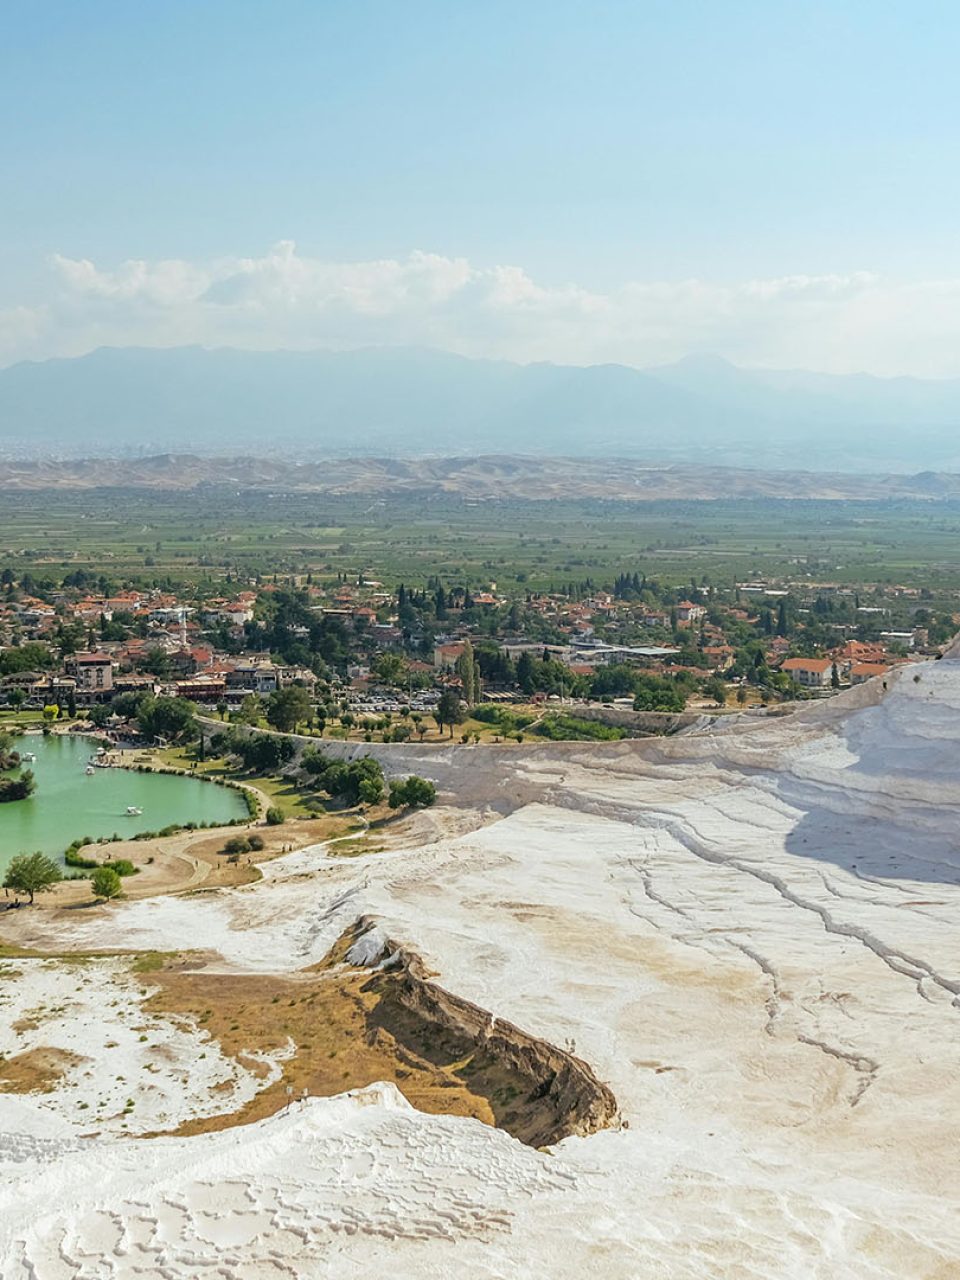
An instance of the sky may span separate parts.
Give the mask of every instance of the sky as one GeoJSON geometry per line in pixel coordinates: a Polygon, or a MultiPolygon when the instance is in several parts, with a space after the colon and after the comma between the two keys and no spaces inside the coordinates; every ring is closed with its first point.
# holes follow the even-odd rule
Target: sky
{"type": "Polygon", "coordinates": [[[231,345],[250,348],[419,344],[495,358],[655,365],[697,352],[713,352],[743,365],[960,377],[960,78],[956,74],[960,8],[955,2],[731,0],[514,1],[278,0],[9,1],[0,52],[0,362],[80,354],[101,345],[231,345]]]}

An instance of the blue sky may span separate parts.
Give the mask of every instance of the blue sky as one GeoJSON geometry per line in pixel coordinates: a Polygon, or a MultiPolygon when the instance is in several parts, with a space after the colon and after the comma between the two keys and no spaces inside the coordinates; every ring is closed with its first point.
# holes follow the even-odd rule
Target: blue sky
{"type": "Polygon", "coordinates": [[[960,275],[957,51],[960,7],[947,3],[651,2],[405,3],[184,2],[31,4],[7,5],[1,51],[0,360],[82,350],[101,341],[171,342],[179,324],[189,340],[279,346],[425,339],[475,354],[622,360],[643,364],[709,346],[743,362],[949,373],[958,331],[939,343],[960,275]],[[352,300],[349,265],[389,263],[404,269],[413,252],[470,266],[459,286],[421,289],[415,310],[367,299],[377,321],[365,327],[352,300]],[[209,284],[270,271],[272,246],[290,241],[303,264],[293,315],[274,284],[241,315],[211,314],[209,284]],[[193,282],[178,295],[136,290],[128,263],[140,263],[140,280],[184,274],[193,282]],[[509,267],[531,283],[511,292],[497,326],[503,290],[490,273],[509,267]],[[765,281],[811,282],[767,291],[780,301],[756,316],[765,281]],[[938,325],[922,327],[932,288],[938,325]],[[350,278],[330,295],[336,266],[350,278]]]}

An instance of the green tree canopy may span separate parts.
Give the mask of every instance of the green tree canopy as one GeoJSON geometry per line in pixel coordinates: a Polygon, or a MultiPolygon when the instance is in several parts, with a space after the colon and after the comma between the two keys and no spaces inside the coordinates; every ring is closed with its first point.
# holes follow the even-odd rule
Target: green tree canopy
{"type": "Polygon", "coordinates": [[[268,697],[266,707],[266,716],[269,724],[278,730],[287,733],[294,732],[300,722],[309,718],[312,712],[312,704],[309,694],[304,687],[293,684],[276,691],[268,697]]]}
{"type": "Polygon", "coordinates": [[[62,879],[61,869],[49,857],[40,852],[24,854],[13,858],[7,870],[2,887],[13,889],[16,893],[27,895],[31,905],[36,893],[48,891],[62,879]]]}
{"type": "Polygon", "coordinates": [[[106,900],[114,898],[120,893],[122,885],[121,878],[113,868],[102,866],[96,869],[91,878],[91,886],[94,896],[99,899],[106,900]]]}
{"type": "Polygon", "coordinates": [[[448,688],[444,690],[440,697],[435,714],[438,725],[442,731],[444,725],[449,725],[452,738],[455,724],[462,723],[465,718],[460,699],[456,691],[448,688]]]}
{"type": "Polygon", "coordinates": [[[428,807],[434,805],[436,798],[436,789],[433,783],[428,780],[416,775],[412,775],[402,781],[398,780],[391,782],[388,802],[390,808],[395,809],[402,807],[428,807]]]}
{"type": "Polygon", "coordinates": [[[164,697],[156,698],[148,696],[141,700],[136,715],[138,726],[145,736],[153,738],[162,737],[172,742],[187,741],[197,736],[197,728],[194,717],[195,709],[194,704],[185,699],[173,697],[164,697]]]}

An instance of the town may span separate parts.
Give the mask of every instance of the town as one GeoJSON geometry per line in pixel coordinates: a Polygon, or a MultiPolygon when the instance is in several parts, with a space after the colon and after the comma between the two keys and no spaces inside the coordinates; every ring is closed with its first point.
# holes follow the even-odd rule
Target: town
{"type": "Polygon", "coordinates": [[[218,583],[220,592],[115,582],[82,569],[68,572],[59,580],[5,568],[0,581],[0,706],[10,713],[60,719],[82,716],[100,729],[147,698],[176,698],[221,716],[329,737],[384,741],[451,736],[503,740],[528,732],[558,739],[649,732],[656,723],[622,713],[702,713],[749,709],[822,696],[885,675],[894,666],[936,656],[958,627],[960,598],[951,592],[879,583],[746,581],[719,587],[704,579],[677,585],[627,569],[610,582],[572,581],[547,592],[503,589],[494,581],[458,585],[431,574],[421,583],[384,584],[370,566],[322,579],[312,573],[218,583]],[[293,699],[276,696],[293,687],[302,692],[293,699]]]}

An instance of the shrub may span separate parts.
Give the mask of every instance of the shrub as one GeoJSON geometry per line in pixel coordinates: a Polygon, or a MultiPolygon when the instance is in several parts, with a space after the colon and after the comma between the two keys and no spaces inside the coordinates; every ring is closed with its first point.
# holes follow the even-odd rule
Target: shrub
{"type": "Polygon", "coordinates": [[[259,851],[265,849],[263,837],[257,834],[252,834],[246,839],[250,850],[255,851],[259,851]]]}
{"type": "Polygon", "coordinates": [[[620,740],[626,736],[626,731],[622,728],[563,714],[546,715],[536,731],[543,736],[556,741],[570,740],[609,741],[620,740]]]}
{"type": "Polygon", "coordinates": [[[126,877],[140,873],[139,870],[129,859],[118,859],[116,860],[109,860],[101,866],[114,871],[120,877],[126,877]]]}
{"type": "Polygon", "coordinates": [[[285,820],[282,810],[275,806],[272,806],[267,809],[265,816],[265,821],[268,826],[275,826],[282,825],[285,820]]]}
{"type": "Polygon", "coordinates": [[[223,846],[221,852],[228,854],[237,854],[249,851],[251,847],[250,840],[244,836],[235,836],[227,840],[223,846]]]}
{"type": "Polygon", "coordinates": [[[64,860],[67,866],[77,868],[91,870],[97,868],[99,864],[95,859],[87,858],[78,853],[76,846],[72,845],[64,852],[64,860]]]}

